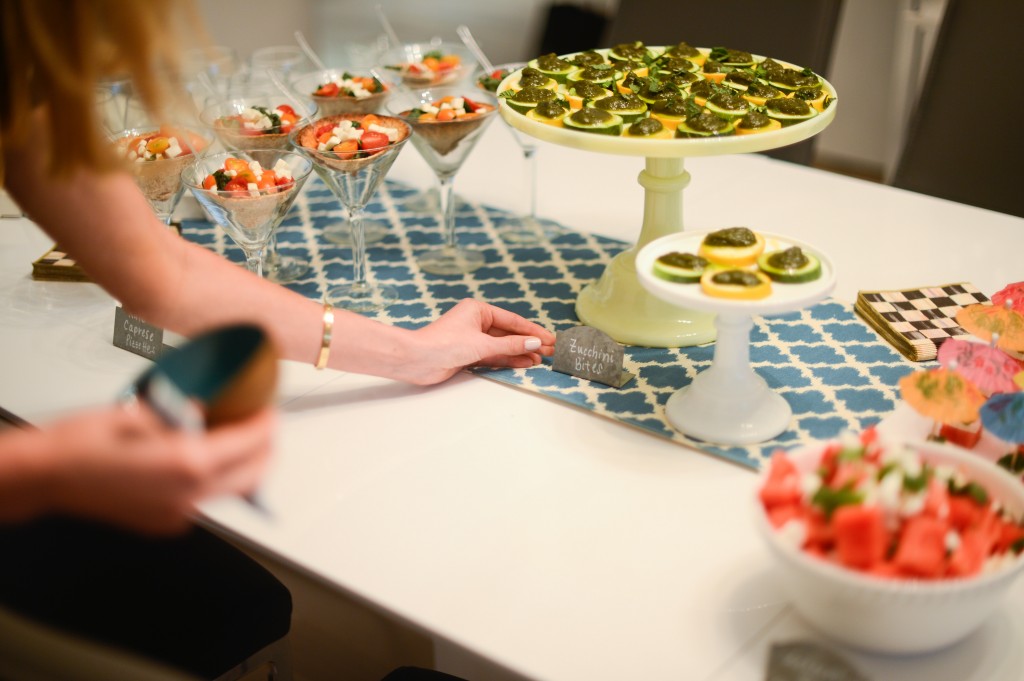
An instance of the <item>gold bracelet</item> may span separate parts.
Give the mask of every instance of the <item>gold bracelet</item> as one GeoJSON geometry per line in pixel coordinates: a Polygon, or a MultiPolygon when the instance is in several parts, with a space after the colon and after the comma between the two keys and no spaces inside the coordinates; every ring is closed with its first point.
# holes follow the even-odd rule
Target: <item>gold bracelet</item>
{"type": "Polygon", "coordinates": [[[323,321],[323,326],[321,346],[317,360],[314,367],[319,370],[326,368],[329,359],[334,321],[334,313],[333,306],[329,303],[325,303],[322,317],[323,321]]]}

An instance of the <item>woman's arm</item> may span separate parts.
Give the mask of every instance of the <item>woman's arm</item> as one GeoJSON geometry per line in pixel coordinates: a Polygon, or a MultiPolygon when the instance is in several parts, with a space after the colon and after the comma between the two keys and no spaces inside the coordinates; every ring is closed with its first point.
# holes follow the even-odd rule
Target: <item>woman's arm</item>
{"type": "MultiPolygon", "coordinates": [[[[5,140],[3,147],[7,190],[33,220],[82,265],[90,277],[119,300],[126,309],[152,323],[188,336],[217,325],[243,321],[259,324],[268,331],[285,359],[314,363],[320,351],[324,310],[319,303],[252,275],[210,251],[178,237],[159,222],[127,172],[102,174],[81,170],[69,178],[54,179],[47,173],[45,126],[38,125],[39,135],[28,144],[5,140]]],[[[442,381],[469,364],[528,367],[553,350],[554,334],[511,313],[477,302],[465,301],[435,323],[416,332],[389,326],[347,311],[337,311],[329,367],[425,384],[442,381]]]]}

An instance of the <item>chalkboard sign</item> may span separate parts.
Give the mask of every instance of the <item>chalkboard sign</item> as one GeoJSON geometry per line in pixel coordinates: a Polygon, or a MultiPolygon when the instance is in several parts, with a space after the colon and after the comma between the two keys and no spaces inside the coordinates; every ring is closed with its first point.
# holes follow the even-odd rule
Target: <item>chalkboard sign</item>
{"type": "Polygon", "coordinates": [[[624,352],[623,347],[598,329],[586,326],[577,326],[557,333],[552,367],[556,371],[619,388],[623,386],[632,379],[633,375],[623,370],[624,352]]]}
{"type": "Polygon", "coordinates": [[[869,681],[848,662],[830,649],[815,643],[798,641],[772,645],[771,649],[765,681],[869,681]]]}
{"type": "Polygon", "coordinates": [[[126,312],[120,305],[115,308],[115,319],[113,335],[113,344],[117,347],[152,360],[171,347],[163,343],[163,330],[144,321],[137,317],[126,312]]]}

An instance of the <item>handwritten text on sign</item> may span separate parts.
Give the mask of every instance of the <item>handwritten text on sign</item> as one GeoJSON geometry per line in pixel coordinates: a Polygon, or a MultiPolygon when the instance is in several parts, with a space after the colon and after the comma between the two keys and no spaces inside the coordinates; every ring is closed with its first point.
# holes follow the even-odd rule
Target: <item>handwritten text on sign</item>
{"type": "Polygon", "coordinates": [[[602,383],[617,388],[626,384],[633,376],[623,371],[624,348],[598,329],[585,326],[577,326],[557,333],[553,365],[555,371],[602,383]]]}

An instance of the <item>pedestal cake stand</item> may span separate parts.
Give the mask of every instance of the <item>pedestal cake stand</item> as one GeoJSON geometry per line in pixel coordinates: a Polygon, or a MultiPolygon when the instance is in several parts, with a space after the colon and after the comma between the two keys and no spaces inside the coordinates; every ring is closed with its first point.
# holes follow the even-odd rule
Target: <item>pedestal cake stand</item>
{"type": "Polygon", "coordinates": [[[791,408],[784,398],[770,389],[762,377],[751,368],[749,360],[749,342],[753,315],[767,315],[798,310],[824,299],[833,291],[836,281],[836,273],[830,259],[810,245],[782,236],[761,232],[766,240],[766,251],[775,251],[796,246],[818,258],[821,264],[821,277],[810,282],[794,284],[772,283],[772,294],[760,300],[736,300],[712,297],[703,292],[700,284],[684,284],[666,281],[653,275],[654,262],[661,256],[674,251],[696,253],[705,234],[701,233],[674,234],[657,239],[641,249],[634,260],[640,284],[655,297],[671,306],[714,314],[718,334],[712,366],[696,376],[691,384],[672,395],[666,404],[666,417],[673,426],[689,436],[721,444],[750,444],[770,439],[787,430],[792,414],[791,408]]]}
{"type": "MultiPolygon", "coordinates": [[[[684,158],[763,151],[791,144],[813,137],[833,121],[837,107],[836,101],[811,119],[772,131],[754,134],[695,139],[650,139],[622,136],[611,136],[577,131],[533,120],[511,108],[505,100],[500,99],[500,114],[513,128],[543,141],[597,153],[644,157],[647,163],[637,179],[645,193],[642,225],[637,243],[614,258],[599,279],[582,290],[576,301],[576,313],[582,323],[599,329],[620,343],[652,347],[676,347],[702,344],[715,339],[714,316],[707,311],[682,308],[651,295],[637,280],[636,257],[639,250],[656,239],[683,231],[683,191],[691,179],[684,166],[684,158]]],[[[522,72],[516,70],[499,85],[498,92],[514,88],[522,72]]],[[[822,78],[824,90],[835,99],[835,89],[822,78]]]]}

